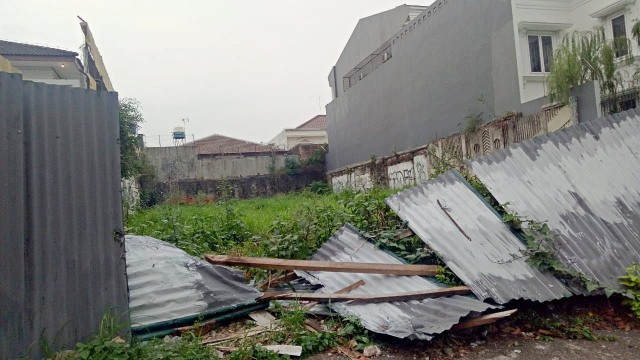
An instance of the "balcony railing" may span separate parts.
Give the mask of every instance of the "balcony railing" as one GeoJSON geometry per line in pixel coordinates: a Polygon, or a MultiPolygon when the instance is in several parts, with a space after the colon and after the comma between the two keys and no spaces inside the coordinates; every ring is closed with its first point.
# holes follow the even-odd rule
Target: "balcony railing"
{"type": "Polygon", "coordinates": [[[603,115],[613,114],[636,108],[640,100],[640,88],[636,87],[635,88],[629,89],[612,96],[603,97],[601,101],[601,108],[603,115]]]}

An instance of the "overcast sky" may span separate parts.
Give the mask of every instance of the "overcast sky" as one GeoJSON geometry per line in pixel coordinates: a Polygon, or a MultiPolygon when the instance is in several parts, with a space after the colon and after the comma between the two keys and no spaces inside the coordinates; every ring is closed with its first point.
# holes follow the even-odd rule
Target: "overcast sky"
{"type": "MultiPolygon", "coordinates": [[[[325,114],[325,106],[331,99],[327,77],[359,19],[401,5],[407,1],[385,0],[228,0],[173,0],[57,0],[0,0],[0,39],[30,43],[78,51],[83,38],[76,15],[83,17],[89,24],[102,55],[114,87],[121,97],[133,97],[141,102],[145,119],[142,132],[148,136],[169,135],[174,126],[181,126],[181,118],[189,118],[186,131],[198,138],[216,133],[258,142],[267,142],[285,128],[294,127],[318,114],[325,114]]],[[[415,0],[412,4],[427,5],[433,0],[415,0]]]]}

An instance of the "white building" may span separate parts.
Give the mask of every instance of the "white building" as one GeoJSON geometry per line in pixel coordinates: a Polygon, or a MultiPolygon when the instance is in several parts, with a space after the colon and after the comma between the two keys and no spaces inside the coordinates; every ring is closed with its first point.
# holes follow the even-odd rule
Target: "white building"
{"type": "Polygon", "coordinates": [[[269,143],[274,145],[280,149],[289,150],[300,144],[313,144],[320,145],[328,143],[327,130],[327,124],[326,115],[318,115],[293,129],[286,129],[272,139],[269,143]]]}
{"type": "Polygon", "coordinates": [[[11,62],[9,63],[21,72],[24,80],[28,80],[50,84],[87,88],[87,79],[77,53],[70,51],[41,46],[0,40],[0,55],[11,62]]]}
{"type": "MultiPolygon", "coordinates": [[[[522,103],[530,101],[547,95],[545,77],[550,70],[549,65],[554,50],[561,44],[564,37],[574,31],[587,31],[599,26],[603,27],[607,38],[611,40],[618,37],[632,38],[631,29],[640,16],[640,9],[637,0],[512,0],[513,23],[516,36],[516,56],[519,74],[520,97],[522,103]]],[[[635,68],[622,61],[626,52],[619,50],[620,62],[620,70],[629,76],[633,75],[635,68]]],[[[640,49],[636,41],[631,41],[631,52],[635,58],[640,55],[640,49]]]]}

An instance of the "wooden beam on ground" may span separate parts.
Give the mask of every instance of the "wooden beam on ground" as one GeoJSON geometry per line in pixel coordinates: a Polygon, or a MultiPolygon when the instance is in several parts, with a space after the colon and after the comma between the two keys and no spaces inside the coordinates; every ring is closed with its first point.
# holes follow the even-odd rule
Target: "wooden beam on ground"
{"type": "Polygon", "coordinates": [[[415,235],[415,233],[410,229],[409,229],[402,232],[394,238],[394,241],[399,241],[415,235]]]}
{"type": "Polygon", "coordinates": [[[212,321],[205,322],[201,324],[177,328],[173,331],[175,336],[180,336],[183,334],[191,332],[195,334],[195,335],[199,337],[210,332],[218,326],[215,320],[210,320],[212,321]]]}
{"type": "Polygon", "coordinates": [[[465,329],[479,326],[489,324],[508,317],[514,314],[518,309],[512,310],[490,314],[482,316],[466,321],[460,323],[453,326],[451,329],[453,331],[465,329]]]}
{"type": "Polygon", "coordinates": [[[431,265],[380,264],[378,263],[361,263],[320,261],[306,260],[291,260],[268,258],[237,257],[221,255],[205,255],[205,259],[212,264],[219,265],[249,267],[267,269],[290,270],[318,271],[352,273],[359,273],[416,276],[434,276],[437,272],[437,266],[431,265]]]}
{"type": "Polygon", "coordinates": [[[206,338],[201,341],[201,345],[213,345],[231,341],[239,339],[243,339],[249,337],[260,335],[267,332],[277,331],[279,329],[279,325],[275,326],[266,327],[258,326],[248,331],[239,331],[223,337],[215,338],[206,338]]]}
{"type": "Polygon", "coordinates": [[[284,274],[275,277],[269,276],[270,277],[260,283],[255,287],[261,290],[265,290],[269,288],[283,283],[287,283],[294,280],[299,278],[298,275],[293,272],[286,271],[284,274]]]}
{"type": "Polygon", "coordinates": [[[446,297],[456,295],[464,295],[468,294],[472,291],[465,286],[455,287],[411,292],[373,295],[330,294],[314,293],[302,293],[280,292],[265,293],[258,301],[277,300],[289,300],[310,301],[327,303],[328,302],[343,302],[348,301],[353,304],[358,303],[377,303],[403,301],[421,300],[431,298],[435,298],[446,297]]]}
{"type": "MultiPolygon", "coordinates": [[[[365,285],[365,282],[362,280],[360,280],[356,282],[355,283],[348,286],[333,293],[336,294],[346,294],[359,287],[365,285]]],[[[305,309],[310,309],[319,303],[317,302],[311,302],[305,305],[305,309]]]]}

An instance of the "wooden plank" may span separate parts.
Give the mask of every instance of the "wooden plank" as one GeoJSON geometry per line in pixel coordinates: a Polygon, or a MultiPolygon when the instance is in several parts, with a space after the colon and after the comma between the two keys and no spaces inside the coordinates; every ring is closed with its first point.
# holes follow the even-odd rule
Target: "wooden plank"
{"type": "Polygon", "coordinates": [[[409,229],[402,232],[394,238],[394,241],[399,241],[415,235],[415,233],[410,229],[409,229]]]}
{"type": "Polygon", "coordinates": [[[215,320],[212,320],[204,323],[191,326],[176,328],[173,332],[175,336],[180,336],[183,334],[191,332],[195,334],[195,335],[199,337],[210,332],[218,326],[215,320]]]}
{"type": "Polygon", "coordinates": [[[343,302],[348,301],[353,304],[358,303],[375,303],[418,300],[445,297],[456,295],[464,295],[468,294],[472,291],[464,285],[459,287],[455,287],[411,292],[401,293],[369,295],[333,294],[311,293],[294,293],[288,292],[266,293],[258,300],[262,301],[273,300],[292,300],[307,301],[324,302],[343,302]]]}
{"type": "Polygon", "coordinates": [[[260,335],[267,332],[275,331],[280,327],[271,327],[267,328],[258,326],[248,331],[239,331],[224,337],[218,338],[207,338],[202,340],[201,343],[203,345],[213,345],[244,338],[249,337],[260,335]]]}
{"type": "Polygon", "coordinates": [[[451,329],[452,331],[465,329],[475,327],[492,323],[510,316],[517,312],[517,309],[507,311],[490,314],[482,316],[454,325],[451,329]]]}
{"type": "MultiPolygon", "coordinates": [[[[336,294],[346,294],[359,287],[365,285],[365,282],[362,280],[360,280],[356,282],[355,283],[348,286],[333,293],[336,294]]],[[[319,303],[317,302],[311,302],[305,305],[305,309],[310,309],[319,303]]]]}
{"type": "Polygon", "coordinates": [[[221,255],[205,255],[205,259],[209,262],[216,265],[238,266],[268,269],[287,270],[321,271],[332,272],[357,273],[415,276],[434,276],[437,272],[437,266],[431,265],[380,264],[378,263],[361,263],[320,261],[306,260],[291,260],[268,258],[237,257],[221,255]]]}

